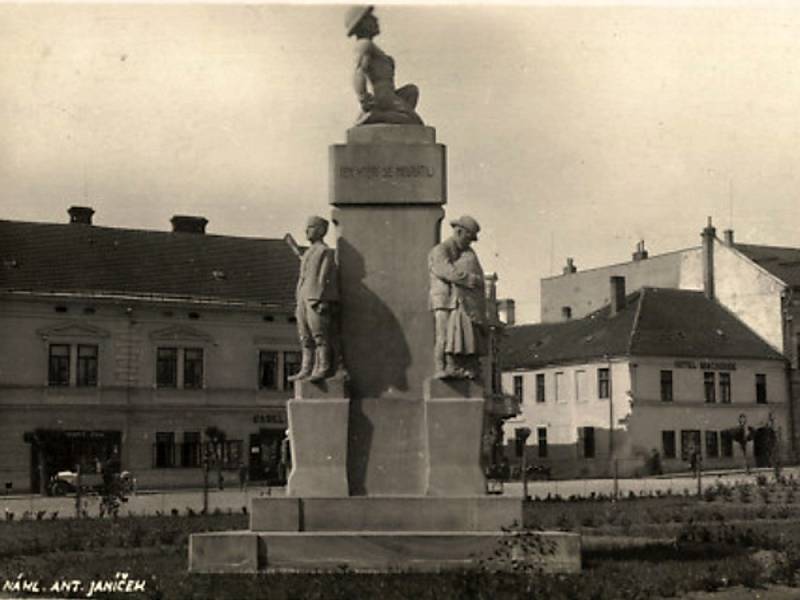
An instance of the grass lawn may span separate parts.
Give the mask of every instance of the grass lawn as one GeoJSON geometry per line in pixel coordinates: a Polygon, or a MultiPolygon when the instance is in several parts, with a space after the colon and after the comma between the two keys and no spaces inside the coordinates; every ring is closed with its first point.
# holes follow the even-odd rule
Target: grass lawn
{"type": "Polygon", "coordinates": [[[569,576],[549,576],[523,569],[509,573],[494,573],[486,568],[437,574],[392,573],[380,575],[343,572],[330,574],[192,575],[187,574],[188,536],[193,532],[247,528],[246,515],[123,517],[118,519],[26,520],[0,523],[0,587],[24,573],[24,581],[40,581],[40,590],[62,580],[81,580],[83,587],[54,597],[86,597],[91,580],[113,580],[117,571],[127,572],[129,579],[144,582],[145,592],[118,594],[96,594],[92,597],[189,599],[194,598],[269,598],[280,599],[337,598],[412,598],[416,600],[445,598],[614,599],[639,599],[677,596],[693,590],[708,591],[739,585],[751,587],[773,582],[796,586],[800,581],[800,503],[793,502],[794,481],[709,494],[702,498],[671,497],[639,499],[532,502],[526,506],[526,525],[532,528],[579,530],[584,536],[583,573],[569,576]]]}

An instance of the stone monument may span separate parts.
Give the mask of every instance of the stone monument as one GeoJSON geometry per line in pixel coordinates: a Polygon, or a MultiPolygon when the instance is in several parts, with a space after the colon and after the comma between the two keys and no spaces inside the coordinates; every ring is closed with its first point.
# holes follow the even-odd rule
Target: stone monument
{"type": "MultiPolygon", "coordinates": [[[[446,197],[445,146],[436,142],[435,129],[411,118],[415,104],[393,87],[394,61],[372,48],[370,60],[357,62],[373,92],[355,84],[365,113],[347,133],[346,143],[329,147],[331,221],[335,225],[342,363],[347,367],[324,379],[298,378],[288,408],[293,464],[285,497],[253,498],[249,531],[192,535],[190,543],[190,570],[198,572],[249,572],[274,569],[313,570],[340,568],[435,570],[467,566],[477,559],[491,557],[516,534],[507,530],[523,521],[521,498],[488,496],[480,458],[486,400],[482,383],[455,356],[478,356],[477,345],[448,346],[451,370],[433,368],[439,356],[430,284],[437,274],[428,257],[440,244],[440,229],[446,197]],[[374,104],[365,101],[362,92],[374,94],[374,104]]],[[[569,572],[580,570],[580,540],[574,533],[529,532],[550,549],[545,555],[522,557],[550,571],[569,572]]],[[[371,7],[354,7],[346,15],[346,31],[371,41],[379,28],[371,7]]],[[[476,289],[479,264],[474,254],[453,268],[467,270],[464,289],[476,289]]],[[[454,327],[473,327],[468,298],[453,303],[461,309],[454,327]]],[[[473,218],[463,217],[452,224],[474,241],[479,228],[473,218]]]]}

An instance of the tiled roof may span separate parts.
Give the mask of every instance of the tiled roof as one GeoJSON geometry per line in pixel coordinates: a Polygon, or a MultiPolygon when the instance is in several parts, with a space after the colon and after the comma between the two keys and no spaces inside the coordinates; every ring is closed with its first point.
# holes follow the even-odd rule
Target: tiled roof
{"type": "Polygon", "coordinates": [[[520,326],[509,328],[501,346],[502,369],[536,368],[552,364],[581,362],[605,357],[628,356],[655,356],[709,358],[745,358],[771,360],[783,360],[782,356],[733,315],[717,303],[706,298],[702,292],[661,288],[644,288],[627,296],[625,306],[614,316],[610,318],[610,307],[606,306],[584,318],[564,322],[520,326]]]}
{"type": "Polygon", "coordinates": [[[790,287],[800,287],[800,249],[795,248],[742,244],[736,243],[735,248],[757,264],[778,278],[790,287]]]}
{"type": "Polygon", "coordinates": [[[299,260],[283,240],[236,237],[204,234],[148,231],[103,227],[85,224],[48,224],[0,220],[0,291],[92,293],[159,296],[282,305],[288,309],[293,305],[299,260]]]}

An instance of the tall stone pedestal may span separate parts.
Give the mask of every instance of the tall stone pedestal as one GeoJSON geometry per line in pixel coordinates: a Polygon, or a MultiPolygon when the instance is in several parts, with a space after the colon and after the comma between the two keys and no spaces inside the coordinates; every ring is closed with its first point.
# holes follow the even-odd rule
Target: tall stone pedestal
{"type": "Polygon", "coordinates": [[[330,147],[330,186],[340,279],[341,346],[348,380],[336,379],[317,385],[300,381],[288,406],[294,464],[285,498],[254,499],[250,531],[192,535],[190,547],[190,569],[199,572],[245,572],[265,570],[314,570],[338,568],[436,570],[467,566],[478,560],[494,561],[498,568],[512,568],[516,560],[526,560],[554,573],[580,570],[580,538],[575,534],[540,532],[523,534],[537,538],[534,544],[514,542],[520,534],[508,530],[522,524],[522,499],[487,497],[480,457],[485,407],[484,388],[471,382],[430,380],[433,369],[434,322],[429,307],[428,253],[438,241],[446,196],[445,147],[436,143],[434,128],[419,126],[369,125],[348,130],[347,144],[330,147]],[[525,547],[547,548],[547,553],[524,555],[525,547]],[[511,555],[502,555],[511,547],[517,547],[511,555]]]}
{"type": "Polygon", "coordinates": [[[435,142],[435,129],[423,126],[372,125],[348,130],[348,144],[330,147],[332,216],[336,227],[341,290],[343,355],[351,378],[352,399],[349,438],[348,472],[351,495],[416,494],[426,494],[427,460],[423,383],[432,370],[433,322],[428,306],[429,275],[426,256],[439,239],[439,227],[444,214],[441,206],[446,201],[445,147],[435,142]]]}

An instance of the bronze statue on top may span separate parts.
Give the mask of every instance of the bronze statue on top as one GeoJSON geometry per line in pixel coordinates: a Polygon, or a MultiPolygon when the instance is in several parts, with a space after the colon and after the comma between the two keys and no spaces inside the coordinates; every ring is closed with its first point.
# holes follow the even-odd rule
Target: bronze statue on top
{"type": "Polygon", "coordinates": [[[423,121],[415,111],[419,96],[419,90],[414,84],[408,84],[396,89],[394,80],[395,66],[393,58],[385,53],[372,41],[380,32],[378,20],[373,13],[374,7],[370,5],[351,7],[346,14],[345,23],[347,35],[356,37],[356,66],[354,76],[354,89],[360,103],[362,111],[355,124],[359,125],[372,124],[381,124],[422,125],[423,121]]]}

